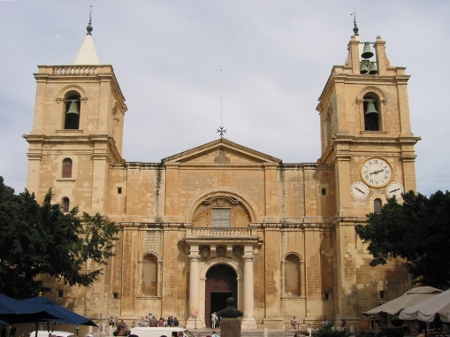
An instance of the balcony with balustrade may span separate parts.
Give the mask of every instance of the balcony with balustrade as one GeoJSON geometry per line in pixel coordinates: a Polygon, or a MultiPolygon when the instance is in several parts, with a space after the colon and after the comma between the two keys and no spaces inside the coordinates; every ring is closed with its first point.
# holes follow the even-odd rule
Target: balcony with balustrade
{"type": "Polygon", "coordinates": [[[191,243],[204,243],[202,244],[211,243],[215,244],[220,243],[256,243],[260,240],[257,232],[257,228],[253,227],[190,227],[186,229],[185,241],[190,244],[191,243]]]}

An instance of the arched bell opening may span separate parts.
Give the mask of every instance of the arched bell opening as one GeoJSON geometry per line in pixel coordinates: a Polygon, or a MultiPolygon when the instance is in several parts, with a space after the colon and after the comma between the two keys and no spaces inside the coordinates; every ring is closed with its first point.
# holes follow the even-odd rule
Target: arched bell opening
{"type": "Polygon", "coordinates": [[[81,98],[80,94],[75,91],[69,91],[64,98],[65,105],[64,106],[64,129],[79,129],[80,118],[81,98]]]}
{"type": "Polygon", "coordinates": [[[376,94],[372,93],[369,93],[365,95],[364,94],[363,103],[364,119],[365,131],[381,131],[381,119],[380,106],[379,102],[380,102],[379,98],[376,94]]]}

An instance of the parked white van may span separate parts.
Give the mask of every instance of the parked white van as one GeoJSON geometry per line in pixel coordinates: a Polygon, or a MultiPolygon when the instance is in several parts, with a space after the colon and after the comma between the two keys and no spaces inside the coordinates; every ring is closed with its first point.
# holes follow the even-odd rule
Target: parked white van
{"type": "Polygon", "coordinates": [[[159,337],[163,336],[170,337],[180,337],[178,336],[187,337],[196,337],[192,333],[184,328],[176,327],[135,327],[131,329],[130,335],[136,335],[140,337],[159,337]]]}
{"type": "Polygon", "coordinates": [[[49,333],[49,331],[45,330],[38,330],[36,336],[36,331],[30,332],[30,337],[36,337],[34,336],[41,337],[49,337],[49,335],[52,337],[75,337],[75,336],[73,332],[59,331],[53,331],[49,333]]]}

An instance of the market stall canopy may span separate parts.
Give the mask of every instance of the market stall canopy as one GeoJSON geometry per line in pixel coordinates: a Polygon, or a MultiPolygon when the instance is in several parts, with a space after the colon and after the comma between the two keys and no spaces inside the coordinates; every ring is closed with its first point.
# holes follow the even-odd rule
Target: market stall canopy
{"type": "Polygon", "coordinates": [[[420,287],[416,287],[411,289],[406,292],[401,296],[397,298],[365,312],[363,314],[367,316],[373,315],[377,315],[382,313],[386,313],[392,315],[396,315],[402,310],[406,308],[442,293],[442,290],[428,286],[424,286],[420,287]]]}
{"type": "Polygon", "coordinates": [[[0,319],[0,325],[11,325],[11,324],[5,321],[0,319]]]}
{"type": "Polygon", "coordinates": [[[50,313],[59,318],[53,319],[47,319],[47,321],[54,322],[73,324],[78,325],[82,325],[99,326],[87,318],[77,314],[74,312],[61,306],[55,302],[43,296],[38,296],[28,299],[22,300],[21,302],[37,307],[50,313]]]}
{"type": "Polygon", "coordinates": [[[400,312],[399,318],[405,320],[418,320],[426,322],[433,322],[437,314],[443,323],[450,323],[449,315],[450,313],[450,289],[435,296],[429,298],[419,303],[413,305],[406,308],[400,312]]]}
{"type": "Polygon", "coordinates": [[[39,308],[31,304],[27,304],[20,301],[7,296],[3,294],[0,294],[0,320],[2,320],[11,324],[20,323],[24,323],[37,322],[41,320],[52,319],[59,318],[51,314],[44,309],[39,308]]]}

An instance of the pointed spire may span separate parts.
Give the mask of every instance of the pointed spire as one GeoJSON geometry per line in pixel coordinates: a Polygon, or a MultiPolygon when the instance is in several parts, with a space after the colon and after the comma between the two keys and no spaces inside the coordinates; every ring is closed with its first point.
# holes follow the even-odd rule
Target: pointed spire
{"type": "Polygon", "coordinates": [[[83,43],[72,62],[73,65],[99,65],[100,63],[98,57],[93,40],[92,35],[92,31],[93,31],[91,14],[92,12],[92,5],[91,10],[89,14],[89,19],[87,28],[87,33],[85,39],[83,43]]]}

